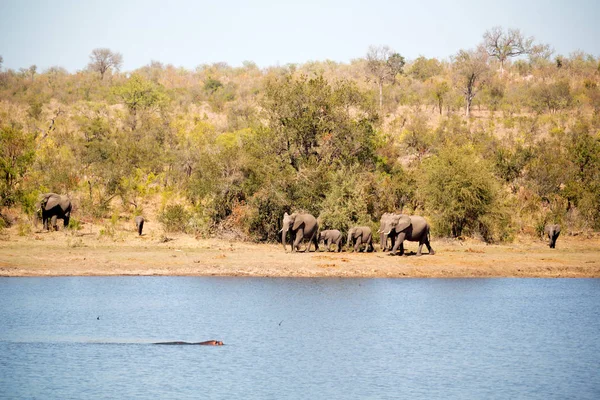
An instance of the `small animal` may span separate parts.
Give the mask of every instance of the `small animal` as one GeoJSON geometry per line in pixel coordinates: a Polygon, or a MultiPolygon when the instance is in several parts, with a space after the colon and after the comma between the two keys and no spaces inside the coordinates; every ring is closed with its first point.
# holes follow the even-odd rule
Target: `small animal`
{"type": "Polygon", "coordinates": [[[198,342],[185,342],[181,341],[165,342],[160,342],[154,343],[152,344],[163,345],[196,345],[217,346],[223,346],[223,342],[222,341],[212,340],[208,340],[210,341],[198,342]]]}

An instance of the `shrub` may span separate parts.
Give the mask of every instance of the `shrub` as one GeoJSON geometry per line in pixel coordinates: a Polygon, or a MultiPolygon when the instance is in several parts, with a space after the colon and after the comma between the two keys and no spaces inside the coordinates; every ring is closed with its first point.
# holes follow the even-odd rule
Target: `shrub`
{"type": "Polygon", "coordinates": [[[437,155],[429,159],[424,163],[425,173],[425,182],[421,185],[420,192],[427,209],[434,217],[436,232],[441,235],[457,237],[467,234],[481,234],[486,242],[505,240],[510,236],[509,228],[510,224],[509,214],[505,206],[501,193],[501,187],[492,173],[489,165],[482,159],[476,155],[471,147],[449,147],[437,155]]]}
{"type": "Polygon", "coordinates": [[[170,205],[166,206],[164,210],[158,217],[159,222],[163,224],[165,231],[170,232],[186,232],[187,225],[191,218],[191,214],[181,205],[170,205]]]}

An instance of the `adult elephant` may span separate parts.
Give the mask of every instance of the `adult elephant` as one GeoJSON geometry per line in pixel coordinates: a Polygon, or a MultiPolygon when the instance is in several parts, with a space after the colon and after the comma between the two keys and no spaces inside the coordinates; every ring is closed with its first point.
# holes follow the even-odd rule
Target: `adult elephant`
{"type": "Polygon", "coordinates": [[[41,217],[43,222],[43,227],[45,230],[49,230],[48,222],[50,219],[52,228],[58,231],[57,219],[63,219],[65,229],[69,224],[70,217],[72,209],[72,205],[70,199],[66,196],[53,193],[47,193],[42,195],[37,208],[38,209],[38,213],[41,217]]]}
{"type": "Polygon", "coordinates": [[[283,217],[282,229],[280,231],[282,234],[282,243],[285,251],[286,249],[286,238],[288,231],[290,231],[292,242],[292,252],[300,251],[300,244],[303,239],[309,239],[308,245],[304,251],[309,251],[311,243],[314,243],[316,252],[318,249],[318,241],[317,237],[318,227],[318,223],[315,217],[307,213],[293,213],[290,215],[286,212],[283,217]]]}
{"type": "Polygon", "coordinates": [[[421,255],[422,245],[426,245],[430,255],[436,254],[430,244],[430,226],[424,218],[419,216],[411,216],[400,214],[395,214],[387,219],[384,227],[383,234],[387,236],[391,235],[394,244],[389,254],[395,255],[399,248],[401,256],[404,254],[404,247],[403,243],[405,240],[410,241],[419,242],[417,256],[421,255]]]}
{"type": "Polygon", "coordinates": [[[372,241],[372,233],[370,228],[365,226],[357,226],[359,227],[354,227],[349,230],[347,244],[349,247],[353,247],[353,251],[359,252],[362,245],[365,245],[363,252],[371,251],[375,251],[372,241]]]}
{"type": "Polygon", "coordinates": [[[395,217],[402,214],[388,213],[384,213],[380,219],[380,228],[378,232],[380,235],[380,246],[381,250],[385,252],[385,251],[390,250],[394,247],[395,241],[395,235],[391,235],[385,234],[386,226],[390,224],[395,217]],[[388,247],[388,238],[391,239],[391,243],[390,247],[388,247]]]}
{"type": "Polygon", "coordinates": [[[559,224],[547,224],[545,227],[544,231],[544,235],[548,237],[549,239],[549,247],[554,249],[556,245],[556,241],[560,233],[561,227],[559,224]]]}
{"type": "Polygon", "coordinates": [[[325,230],[320,232],[318,240],[319,244],[322,240],[326,247],[327,251],[331,251],[330,248],[331,244],[335,244],[337,247],[337,252],[341,252],[342,248],[342,233],[338,230],[325,230]]]}
{"type": "Polygon", "coordinates": [[[136,216],[134,220],[138,233],[138,235],[142,235],[143,228],[145,220],[142,216],[136,216]]]}

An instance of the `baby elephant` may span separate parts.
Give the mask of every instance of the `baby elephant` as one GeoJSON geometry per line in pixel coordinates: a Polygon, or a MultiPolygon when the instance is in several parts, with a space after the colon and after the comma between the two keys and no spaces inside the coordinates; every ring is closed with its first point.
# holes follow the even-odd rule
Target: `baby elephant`
{"type": "Polygon", "coordinates": [[[319,237],[319,244],[322,240],[325,244],[328,251],[332,251],[330,247],[333,242],[337,247],[337,252],[342,252],[342,233],[338,230],[325,230],[320,232],[319,237]]]}
{"type": "Polygon", "coordinates": [[[143,228],[145,219],[141,216],[136,216],[134,220],[136,225],[137,230],[139,235],[142,235],[143,228]]]}
{"type": "Polygon", "coordinates": [[[554,249],[556,245],[556,241],[560,233],[561,228],[559,224],[548,224],[547,226],[546,224],[544,231],[544,235],[548,237],[549,239],[549,247],[554,249]]]}
{"type": "Polygon", "coordinates": [[[354,227],[349,230],[347,243],[349,247],[353,247],[353,251],[359,252],[363,244],[365,245],[363,252],[371,252],[375,251],[372,241],[372,233],[370,228],[365,226],[360,226],[358,227],[354,227]]]}

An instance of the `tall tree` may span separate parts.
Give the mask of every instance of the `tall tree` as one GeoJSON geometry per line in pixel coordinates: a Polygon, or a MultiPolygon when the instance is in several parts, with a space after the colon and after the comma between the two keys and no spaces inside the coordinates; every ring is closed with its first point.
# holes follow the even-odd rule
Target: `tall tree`
{"type": "Polygon", "coordinates": [[[480,91],[488,76],[489,68],[487,61],[488,55],[484,48],[480,46],[478,49],[469,51],[461,50],[453,58],[453,66],[456,84],[462,91],[465,97],[465,114],[467,118],[470,116],[471,104],[476,94],[480,91]]]}
{"type": "Polygon", "coordinates": [[[500,63],[500,73],[503,74],[505,61],[510,58],[526,55],[533,56],[540,56],[546,58],[552,53],[549,46],[541,44],[534,45],[534,37],[526,37],[521,33],[519,29],[509,29],[505,31],[502,27],[496,26],[484,33],[483,37],[484,41],[483,44],[489,56],[496,58],[500,63]]]}
{"type": "Polygon", "coordinates": [[[98,48],[94,49],[90,55],[90,61],[88,65],[89,69],[100,73],[102,81],[104,75],[109,69],[114,68],[115,70],[119,70],[123,62],[123,58],[121,54],[117,52],[113,52],[107,48],[98,48]]]}
{"type": "Polygon", "coordinates": [[[370,46],[367,55],[367,72],[370,76],[369,79],[371,79],[378,85],[379,91],[379,107],[381,112],[383,105],[383,87],[384,83],[394,83],[398,74],[402,73],[405,63],[404,57],[394,51],[387,46],[370,46]]]}

